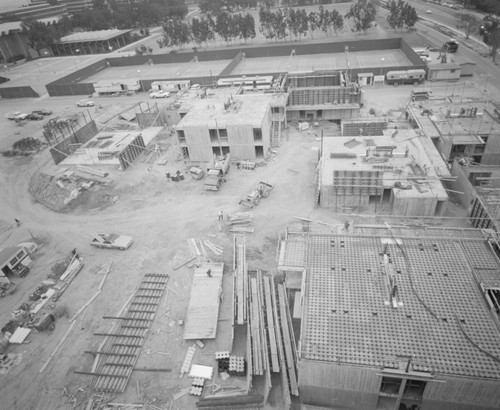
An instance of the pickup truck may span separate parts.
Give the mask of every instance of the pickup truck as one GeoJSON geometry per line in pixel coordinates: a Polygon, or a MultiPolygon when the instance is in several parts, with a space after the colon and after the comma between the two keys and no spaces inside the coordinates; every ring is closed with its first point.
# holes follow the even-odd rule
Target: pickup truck
{"type": "Polygon", "coordinates": [[[229,169],[230,155],[229,152],[226,156],[218,160],[215,154],[207,166],[207,176],[204,182],[204,189],[207,190],[218,191],[219,187],[224,179],[224,176],[228,173],[229,169]]]}
{"type": "Polygon", "coordinates": [[[101,233],[92,234],[92,239],[89,245],[101,248],[106,248],[124,250],[128,249],[133,243],[133,238],[129,236],[113,234],[114,233],[107,234],[101,233]]]}

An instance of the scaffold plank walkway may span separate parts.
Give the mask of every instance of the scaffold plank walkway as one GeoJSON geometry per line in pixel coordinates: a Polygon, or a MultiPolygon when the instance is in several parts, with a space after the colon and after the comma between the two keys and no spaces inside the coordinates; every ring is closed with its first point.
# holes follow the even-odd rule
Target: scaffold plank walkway
{"type": "Polygon", "coordinates": [[[147,273],[143,279],[124,313],[117,316],[105,316],[104,319],[113,319],[115,324],[106,332],[94,333],[98,336],[106,337],[98,350],[89,353],[95,354],[96,358],[91,371],[87,372],[75,372],[94,376],[88,386],[95,391],[115,393],[120,393],[125,390],[153,321],[168,281],[168,274],[147,273]]]}

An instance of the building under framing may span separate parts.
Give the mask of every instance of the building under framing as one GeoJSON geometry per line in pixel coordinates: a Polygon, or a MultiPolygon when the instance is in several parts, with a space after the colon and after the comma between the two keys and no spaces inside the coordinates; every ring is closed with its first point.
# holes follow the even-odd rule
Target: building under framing
{"type": "Polygon", "coordinates": [[[406,110],[407,117],[413,125],[421,129],[427,136],[431,138],[445,159],[452,163],[455,157],[470,157],[477,163],[488,165],[500,165],[500,125],[499,118],[495,114],[494,107],[483,102],[459,102],[443,104],[442,100],[434,102],[431,100],[423,102],[416,102],[409,104],[406,110]]]}
{"type": "Polygon", "coordinates": [[[314,121],[331,120],[339,123],[343,120],[358,117],[362,101],[362,95],[361,88],[355,83],[346,86],[345,75],[340,71],[336,72],[330,71],[313,71],[315,72],[297,73],[289,73],[287,78],[288,98],[288,103],[286,109],[287,117],[288,121],[314,121]]]}
{"type": "Polygon", "coordinates": [[[273,98],[271,94],[246,94],[240,95],[208,98],[200,100],[191,101],[189,110],[181,119],[175,127],[179,144],[185,159],[195,162],[209,161],[215,155],[223,155],[230,153],[232,159],[241,160],[254,160],[259,157],[263,157],[271,145],[271,126],[272,120],[270,103],[273,98]]]}
{"type": "Polygon", "coordinates": [[[500,408],[500,354],[498,313],[500,305],[500,262],[480,230],[470,229],[415,228],[382,226],[355,227],[352,233],[334,234],[330,231],[301,226],[288,229],[285,240],[281,242],[278,268],[287,277],[299,274],[299,289],[288,288],[288,298],[301,310],[300,334],[295,336],[298,340],[298,377],[301,402],[304,409],[351,409],[355,410],[392,409],[486,410],[500,408]]]}
{"type": "Polygon", "coordinates": [[[412,131],[406,131],[399,136],[397,130],[390,135],[371,137],[329,137],[322,140],[322,157],[318,166],[319,204],[337,211],[362,211],[373,205],[376,212],[390,213],[405,216],[441,216],[445,210],[448,197],[440,179],[449,176],[447,168],[430,141],[425,137],[420,137],[412,131]]]}
{"type": "Polygon", "coordinates": [[[475,164],[469,162],[464,159],[459,160],[455,158],[451,172],[454,178],[450,184],[451,187],[454,191],[459,192],[458,198],[462,204],[468,211],[470,222],[473,227],[485,229],[491,229],[500,233],[500,166],[475,164]]]}

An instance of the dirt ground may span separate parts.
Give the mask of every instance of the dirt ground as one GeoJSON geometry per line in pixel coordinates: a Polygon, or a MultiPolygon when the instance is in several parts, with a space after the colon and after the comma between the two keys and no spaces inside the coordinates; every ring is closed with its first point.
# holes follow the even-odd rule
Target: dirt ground
{"type": "MultiPolygon", "coordinates": [[[[170,368],[172,372],[158,373],[134,372],[125,392],[114,398],[115,403],[149,402],[162,409],[194,409],[196,398],[187,395],[173,402],[172,396],[181,389],[189,386],[189,379],[180,377],[180,369],[187,349],[193,343],[184,341],[178,320],[185,319],[193,274],[192,265],[174,271],[173,267],[189,258],[187,238],[209,239],[225,248],[223,256],[210,258],[225,262],[224,297],[220,308],[218,333],[216,341],[206,341],[203,349],[198,348],[192,363],[216,365],[212,353],[228,349],[231,343],[231,330],[227,319],[231,308],[230,285],[232,278],[232,235],[224,225],[219,231],[217,212],[221,210],[226,215],[241,211],[238,201],[261,180],[274,184],[275,188],[270,196],[253,209],[255,233],[246,235],[249,269],[275,270],[278,235],[299,216],[341,226],[347,218],[313,206],[313,176],[317,161],[320,132],[332,132],[331,123],[323,123],[311,133],[300,133],[291,126],[284,132],[282,143],[268,163],[254,171],[240,171],[233,166],[219,193],[204,191],[202,182],[189,179],[176,183],[166,181],[165,171],[186,170],[186,164],[169,159],[167,165],[149,164],[141,160],[124,172],[103,167],[115,181],[108,194],[118,200],[106,208],[98,201],[80,201],[75,208],[65,213],[54,213],[33,200],[27,190],[31,177],[41,170],[54,171],[47,149],[34,156],[20,159],[0,158],[0,248],[35,239],[41,247],[34,255],[34,264],[28,276],[18,280],[17,293],[0,299],[0,323],[7,323],[11,315],[50,272],[52,266],[77,248],[86,265],[57,303],[48,303],[48,309],[67,310],[67,315],[57,320],[54,331],[39,333],[35,331],[28,337],[29,343],[9,347],[9,353],[17,354],[14,366],[0,373],[1,410],[50,410],[83,408],[90,393],[87,387],[91,376],[75,374],[75,370],[90,371],[94,357],[83,352],[97,349],[102,339],[92,333],[106,331],[111,324],[101,316],[117,314],[146,273],[162,272],[170,275],[166,302],[162,302],[136,367],[153,367],[170,368]],[[89,247],[90,232],[111,232],[134,236],[134,244],[126,251],[105,250],[89,247]],[[101,292],[78,318],[76,325],[43,372],[39,372],[70,328],[71,319],[96,293],[103,276],[101,269],[110,259],[112,267],[101,292]],[[14,218],[22,219],[21,227],[15,227],[14,218]],[[138,396],[137,383],[142,390],[138,396]]],[[[55,115],[64,116],[83,111],[74,107],[75,97],[2,102],[0,110],[3,132],[0,149],[6,149],[20,138],[40,135],[41,125],[34,121],[21,126],[3,119],[4,112],[52,108],[55,115]]],[[[376,116],[397,115],[408,102],[411,86],[379,86],[366,89],[362,116],[368,116],[373,108],[376,116]]],[[[443,220],[445,225],[460,225],[466,211],[453,203],[445,216],[458,217],[443,220]]],[[[268,408],[281,409],[279,395],[272,394],[273,399],[268,408]]],[[[368,218],[353,215],[347,219],[363,223],[368,218]]],[[[145,96],[126,99],[131,105],[145,96]]],[[[160,142],[175,144],[171,136],[160,142]]],[[[213,383],[222,384],[220,377],[215,375],[213,383]]],[[[113,104],[113,100],[102,100],[104,105],[113,104]]],[[[234,384],[231,378],[225,384],[234,384]]],[[[466,89],[472,94],[479,91],[466,89]]]]}

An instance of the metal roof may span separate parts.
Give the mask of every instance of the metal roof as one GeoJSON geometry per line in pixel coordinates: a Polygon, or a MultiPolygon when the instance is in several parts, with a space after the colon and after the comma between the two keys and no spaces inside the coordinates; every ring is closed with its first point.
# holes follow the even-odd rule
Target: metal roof
{"type": "Polygon", "coordinates": [[[80,32],[71,34],[67,36],[62,37],[58,43],[58,44],[79,43],[85,42],[104,41],[114,38],[127,33],[133,31],[131,30],[108,29],[110,30],[103,30],[87,32],[80,32]]]}

